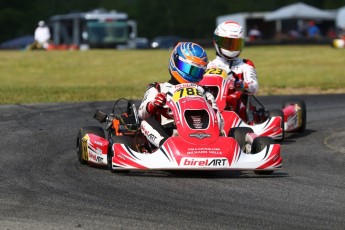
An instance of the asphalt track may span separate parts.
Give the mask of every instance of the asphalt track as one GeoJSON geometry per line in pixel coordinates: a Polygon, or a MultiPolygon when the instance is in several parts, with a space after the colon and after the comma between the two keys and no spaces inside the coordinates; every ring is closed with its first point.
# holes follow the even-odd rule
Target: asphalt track
{"type": "MultiPolygon", "coordinates": [[[[132,172],[128,174],[114,174],[107,170],[78,164],[75,148],[76,136],[79,127],[99,124],[92,117],[96,108],[110,112],[113,102],[71,103],[16,105],[0,105],[0,147],[0,229],[345,229],[345,95],[297,96],[306,101],[307,107],[307,130],[302,134],[289,135],[282,145],[283,169],[269,176],[260,176],[250,172],[216,172],[199,175],[195,174],[173,175],[162,171],[156,172],[132,172]]],[[[280,108],[284,100],[292,97],[281,96],[277,97],[260,97],[268,109],[280,108]]]]}

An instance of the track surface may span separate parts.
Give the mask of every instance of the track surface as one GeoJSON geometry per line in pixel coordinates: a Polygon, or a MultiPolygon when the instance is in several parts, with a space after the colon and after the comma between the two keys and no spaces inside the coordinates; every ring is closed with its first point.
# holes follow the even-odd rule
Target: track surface
{"type": "MultiPolygon", "coordinates": [[[[0,229],[345,229],[345,111],[344,107],[345,95],[333,95],[313,96],[298,96],[305,101],[307,105],[307,131],[302,134],[288,136],[282,146],[283,169],[270,176],[259,176],[251,172],[221,172],[198,175],[189,174],[176,176],[163,172],[134,172],[127,174],[113,174],[106,170],[78,164],[75,148],[76,136],[79,126],[99,125],[92,117],[96,108],[110,113],[113,102],[22,105],[0,105],[0,147],[0,229]]],[[[284,100],[292,97],[260,97],[268,109],[280,108],[284,100]]]]}

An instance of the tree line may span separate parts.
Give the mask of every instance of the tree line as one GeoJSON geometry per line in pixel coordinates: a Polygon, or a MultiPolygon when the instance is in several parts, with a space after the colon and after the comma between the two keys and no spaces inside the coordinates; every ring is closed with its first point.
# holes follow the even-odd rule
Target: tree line
{"type": "Polygon", "coordinates": [[[221,15],[232,14],[242,12],[255,12],[272,11],[286,5],[298,2],[302,2],[323,9],[337,9],[345,5],[345,0],[249,0],[0,0],[0,42],[17,37],[32,34],[39,20],[48,20],[51,16],[59,14],[64,14],[77,11],[81,12],[101,8],[108,10],[115,10],[127,13],[131,19],[135,19],[138,24],[138,36],[150,38],[161,35],[179,35],[188,38],[210,38],[216,25],[216,17],[221,15]]]}

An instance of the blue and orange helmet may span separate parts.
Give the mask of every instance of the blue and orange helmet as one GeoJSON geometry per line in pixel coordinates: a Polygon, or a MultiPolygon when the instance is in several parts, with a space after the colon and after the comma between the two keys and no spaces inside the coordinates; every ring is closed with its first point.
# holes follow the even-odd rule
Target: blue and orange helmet
{"type": "Polygon", "coordinates": [[[172,53],[169,64],[169,71],[172,77],[176,79],[180,83],[197,83],[202,80],[203,76],[205,72],[208,61],[207,55],[205,50],[199,45],[195,43],[189,42],[179,42],[175,47],[172,53]]]}

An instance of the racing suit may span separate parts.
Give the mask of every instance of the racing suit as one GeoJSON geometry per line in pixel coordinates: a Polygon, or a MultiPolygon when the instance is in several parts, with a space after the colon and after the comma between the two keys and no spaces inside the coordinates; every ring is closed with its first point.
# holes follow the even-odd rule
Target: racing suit
{"type": "Polygon", "coordinates": [[[51,36],[49,29],[47,26],[40,26],[36,28],[34,35],[35,40],[38,44],[40,48],[48,49],[48,42],[51,36]]]}
{"type": "MultiPolygon", "coordinates": [[[[172,129],[174,122],[173,118],[170,114],[170,109],[165,107],[161,109],[159,113],[154,114],[150,114],[148,110],[148,104],[153,101],[158,93],[162,93],[166,94],[171,88],[175,86],[171,81],[163,83],[157,83],[157,82],[149,84],[149,85],[142,101],[139,107],[138,114],[139,118],[142,119],[141,126],[142,133],[144,134],[150,143],[157,147],[161,146],[167,138],[173,135],[177,135],[176,130],[172,129]],[[170,129],[165,129],[165,127],[169,127],[170,125],[170,129]]],[[[214,98],[212,94],[205,91],[201,86],[197,86],[199,91],[203,93],[205,98],[216,112],[218,120],[218,124],[222,135],[224,134],[223,130],[224,122],[221,114],[220,114],[214,98]]],[[[194,85],[196,84],[190,83],[194,85]]]]}
{"type": "MultiPolygon", "coordinates": [[[[235,110],[241,118],[249,121],[253,119],[251,114],[247,111],[246,114],[241,113],[243,105],[248,109],[250,105],[250,101],[248,99],[248,95],[253,95],[257,93],[258,89],[258,84],[256,72],[253,62],[247,59],[237,58],[230,60],[225,59],[217,55],[215,59],[209,62],[206,69],[215,68],[220,68],[226,71],[227,75],[230,76],[232,72],[238,80],[242,81],[243,84],[240,91],[244,93],[241,97],[241,103],[236,103],[238,104],[231,109],[235,110]]],[[[236,92],[227,97],[227,101],[229,105],[234,104],[237,96],[236,92]]]]}

